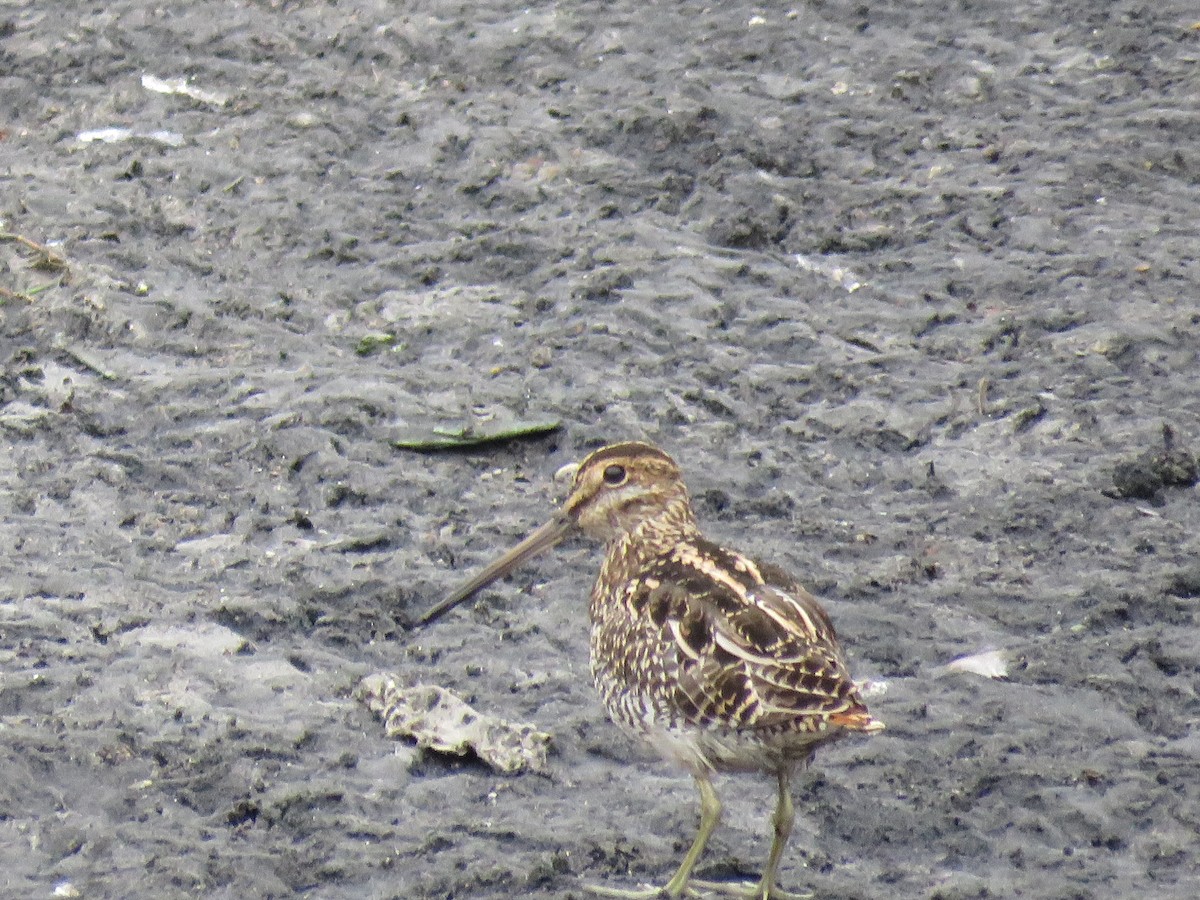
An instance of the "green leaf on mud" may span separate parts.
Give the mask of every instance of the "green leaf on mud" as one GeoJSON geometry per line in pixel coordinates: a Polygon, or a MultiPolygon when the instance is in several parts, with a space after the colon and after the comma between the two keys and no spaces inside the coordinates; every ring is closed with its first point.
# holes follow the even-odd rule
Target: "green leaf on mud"
{"type": "Polygon", "coordinates": [[[371,354],[382,348],[394,345],[397,337],[393,334],[382,332],[366,334],[361,338],[356,346],[355,353],[360,356],[366,356],[371,354]]]}
{"type": "Polygon", "coordinates": [[[422,430],[414,429],[392,440],[393,446],[402,449],[427,452],[469,448],[487,444],[541,436],[561,429],[561,420],[508,420],[482,425],[441,425],[422,430]]]}

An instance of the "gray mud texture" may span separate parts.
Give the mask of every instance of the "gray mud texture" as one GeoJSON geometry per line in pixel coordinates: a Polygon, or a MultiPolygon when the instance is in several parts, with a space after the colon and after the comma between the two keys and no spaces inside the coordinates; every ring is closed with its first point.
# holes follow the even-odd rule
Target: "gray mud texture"
{"type": "MultiPolygon", "coordinates": [[[[796,785],[797,827],[780,871],[783,886],[823,899],[1196,898],[1200,860],[1200,506],[1194,484],[1200,401],[1200,8],[1189,2],[801,2],[791,5],[230,0],[177,3],[6,0],[0,11],[0,894],[6,897],[568,898],[592,884],[665,883],[691,838],[698,811],[691,781],[616,732],[588,683],[586,603],[599,548],[569,542],[422,632],[412,620],[461,578],[546,519],[558,495],[553,473],[606,441],[649,438],[679,459],[710,535],[796,571],[829,605],[857,676],[887,685],[870,703],[888,730],[827,749],[796,785]],[[451,689],[481,712],[553,734],[547,771],[509,776],[388,737],[354,690],[372,672],[451,689]],[[430,455],[392,444],[434,428],[484,427],[510,418],[563,421],[553,435],[430,455]],[[951,660],[990,649],[1009,655],[1006,679],[946,669],[951,660]]],[[[753,878],[766,854],[772,783],[750,775],[720,779],[727,814],[700,869],[709,879],[753,878]]]]}

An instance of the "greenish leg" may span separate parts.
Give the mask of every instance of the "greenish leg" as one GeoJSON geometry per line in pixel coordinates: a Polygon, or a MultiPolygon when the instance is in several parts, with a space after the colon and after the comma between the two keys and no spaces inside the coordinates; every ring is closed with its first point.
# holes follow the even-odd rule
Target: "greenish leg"
{"type": "Polygon", "coordinates": [[[663,897],[675,899],[696,894],[688,889],[692,872],[703,853],[709,839],[719,822],[721,814],[721,802],[707,774],[695,774],[695,780],[700,793],[701,807],[701,820],[697,834],[674,877],[662,889],[628,890],[595,885],[586,885],[586,890],[598,896],[618,898],[622,900],[650,900],[663,897]]]}
{"type": "Polygon", "coordinates": [[[778,866],[792,830],[795,816],[790,787],[790,771],[785,768],[777,772],[778,786],[778,796],[776,809],[772,818],[774,838],[759,886],[753,895],[756,900],[785,900],[803,895],[796,895],[777,889],[775,883],[778,866]]]}
{"type": "Polygon", "coordinates": [[[675,875],[664,889],[668,897],[677,898],[684,896],[691,874],[704,851],[708,841],[719,822],[722,809],[721,802],[707,774],[697,774],[695,778],[701,800],[701,819],[696,838],[675,875]]]}
{"type": "Polygon", "coordinates": [[[790,778],[787,770],[781,770],[777,775],[778,785],[778,795],[776,808],[772,818],[773,840],[758,889],[755,896],[767,900],[771,895],[782,853],[793,827],[794,821],[794,808],[790,790],[790,778]]]}
{"type": "Polygon", "coordinates": [[[776,808],[772,817],[773,841],[760,882],[753,886],[743,883],[692,882],[706,890],[749,900],[805,900],[812,895],[787,892],[775,886],[775,880],[779,863],[791,833],[794,822],[794,808],[790,788],[790,770],[785,769],[778,771],[778,796],[776,808]]]}

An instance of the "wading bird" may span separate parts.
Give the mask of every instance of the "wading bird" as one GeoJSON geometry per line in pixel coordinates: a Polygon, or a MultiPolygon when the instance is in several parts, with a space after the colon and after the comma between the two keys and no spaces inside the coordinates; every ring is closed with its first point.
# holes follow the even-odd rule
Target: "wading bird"
{"type": "Polygon", "coordinates": [[[576,470],[570,495],[553,518],[425,613],[421,622],[432,621],[531,557],[578,531],[605,544],[605,557],[590,597],[591,667],[595,684],[611,720],[692,774],[700,794],[701,818],[697,835],[674,876],[663,888],[641,891],[589,885],[594,894],[625,898],[704,896],[699,891],[723,891],[758,900],[778,900],[794,896],[775,887],[777,869],[795,818],[789,784],[794,770],[807,764],[818,747],[847,734],[877,732],[885,726],[870,715],[849,670],[831,621],[816,599],[786,572],[714,543],[701,534],[678,466],[665,452],[644,442],[624,442],[605,447],[587,456],[576,470]],[[773,840],[760,881],[751,887],[693,880],[692,873],[720,819],[721,803],[710,779],[714,772],[760,771],[776,777],[778,797],[772,820],[773,840]]]}

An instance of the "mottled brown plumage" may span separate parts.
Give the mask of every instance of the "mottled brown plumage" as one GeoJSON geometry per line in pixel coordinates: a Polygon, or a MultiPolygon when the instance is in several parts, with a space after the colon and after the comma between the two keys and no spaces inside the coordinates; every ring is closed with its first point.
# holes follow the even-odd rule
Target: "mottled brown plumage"
{"type": "MultiPolygon", "coordinates": [[[[851,732],[875,732],[884,726],[870,716],[849,671],[830,619],[812,595],[787,573],[715,544],[700,533],[680,471],[670,456],[647,443],[615,443],[591,454],[578,466],[569,498],[549,522],[425,614],[423,622],[436,618],[526,559],[577,530],[605,543],[605,557],[590,599],[592,673],[597,688],[611,719],[693,774],[701,794],[702,815],[699,833],[675,876],[662,891],[637,892],[595,887],[594,892],[621,897],[686,896],[700,883],[690,876],[721,813],[709,776],[715,771],[761,771],[776,774],[779,791],[772,848],[761,880],[746,897],[775,898],[789,896],[775,887],[775,872],[793,820],[788,781],[795,768],[808,762],[817,746],[851,732]]],[[[705,882],[706,891],[723,887],[705,882]]]]}

